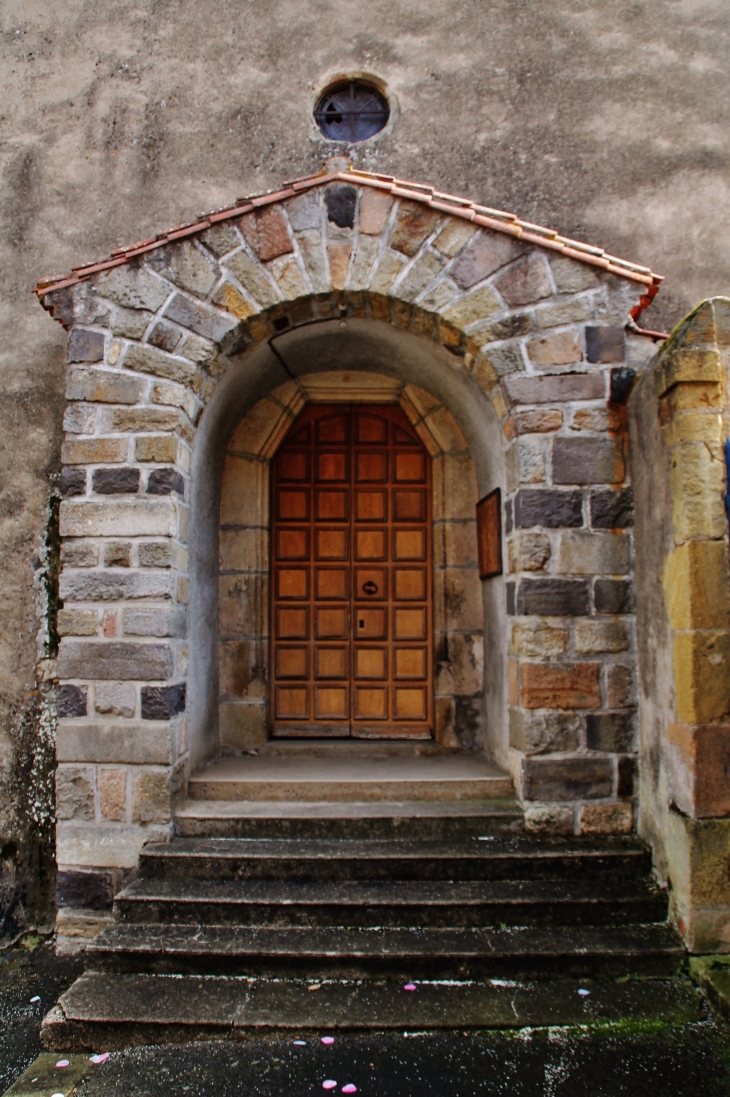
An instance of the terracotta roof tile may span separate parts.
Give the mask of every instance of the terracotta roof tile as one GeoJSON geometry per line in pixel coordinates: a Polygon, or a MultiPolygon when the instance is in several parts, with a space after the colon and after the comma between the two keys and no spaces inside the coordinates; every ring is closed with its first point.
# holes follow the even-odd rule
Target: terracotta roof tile
{"type": "Polygon", "coordinates": [[[662,278],[646,267],[609,255],[602,249],[562,236],[555,230],[520,220],[515,214],[490,208],[460,197],[441,192],[428,185],[349,167],[347,171],[331,172],[324,170],[315,175],[289,181],[276,191],[237,199],[235,204],[201,216],[197,220],[176,226],[138,243],[114,249],[109,258],[75,267],[69,275],[40,279],[34,291],[42,302],[47,294],[82,281],[94,274],[123,264],[142,254],[178,240],[201,233],[215,224],[293,197],[301,191],[339,180],[388,192],[394,196],[421,203],[441,212],[515,237],[644,285],[651,298],[655,296],[662,278]]]}

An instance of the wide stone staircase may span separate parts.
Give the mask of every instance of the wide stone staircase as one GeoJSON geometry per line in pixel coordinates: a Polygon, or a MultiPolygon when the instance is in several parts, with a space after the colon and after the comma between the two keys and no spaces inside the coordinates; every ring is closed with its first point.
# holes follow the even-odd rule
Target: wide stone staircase
{"type": "Polygon", "coordinates": [[[319,757],[308,773],[294,750],[297,778],[279,766],[273,785],[265,757],[259,767],[237,759],[222,759],[190,783],[190,800],[176,817],[174,840],[142,849],[137,874],[115,899],[115,922],[88,949],[88,969],[44,1020],[43,1040],[50,1049],[112,1048],[138,1043],[269,1034],[339,1031],[416,1031],[576,1023],[620,1019],[693,1020],[697,1010],[695,996],[673,977],[683,964],[683,948],[666,922],[667,896],[652,883],[650,853],[634,839],[540,839],[526,834],[506,776],[485,763],[420,757],[412,764],[358,772],[359,788],[349,788],[343,768],[349,758],[319,757]]]}

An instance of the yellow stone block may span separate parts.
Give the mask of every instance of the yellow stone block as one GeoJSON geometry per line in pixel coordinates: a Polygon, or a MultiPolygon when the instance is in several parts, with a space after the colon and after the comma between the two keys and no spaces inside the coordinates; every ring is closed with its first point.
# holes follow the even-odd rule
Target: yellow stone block
{"type": "Polygon", "coordinates": [[[726,519],[724,502],[725,482],[725,470],[721,450],[714,451],[702,443],[685,443],[674,448],[671,454],[670,487],[673,505],[673,517],[676,541],[680,542],[697,537],[721,538],[725,533],[726,519]]]}
{"type": "Polygon", "coordinates": [[[686,382],[718,383],[722,381],[722,369],[719,351],[713,350],[685,348],[670,354],[657,373],[656,378],[657,392],[659,396],[665,395],[669,390],[678,384],[686,382]]]}
{"type": "Polygon", "coordinates": [[[693,410],[680,412],[668,423],[662,427],[662,441],[667,448],[683,442],[701,442],[716,447],[720,445],[723,437],[722,416],[714,410],[704,411],[693,410]]]}
{"type": "Polygon", "coordinates": [[[697,383],[679,383],[668,392],[662,399],[661,415],[663,422],[683,410],[706,408],[711,409],[723,407],[723,396],[722,385],[715,383],[697,383]]]}
{"type": "Polygon", "coordinates": [[[716,722],[730,713],[730,632],[724,631],[679,633],[674,639],[674,666],[677,718],[681,723],[702,724],[716,722]]]}
{"type": "Polygon", "coordinates": [[[231,283],[224,282],[216,294],[214,299],[214,303],[239,319],[244,319],[254,314],[255,309],[231,283]]]}
{"type": "Polygon", "coordinates": [[[730,623],[730,577],[728,565],[728,551],[726,540],[688,541],[670,553],[665,562],[662,579],[670,623],[674,629],[726,629],[730,623]]]}

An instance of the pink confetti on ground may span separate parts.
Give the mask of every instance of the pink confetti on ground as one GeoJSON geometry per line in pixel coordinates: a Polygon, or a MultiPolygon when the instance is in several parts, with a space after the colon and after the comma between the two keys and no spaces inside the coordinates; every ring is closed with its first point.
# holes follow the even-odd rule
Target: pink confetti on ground
{"type": "Polygon", "coordinates": [[[326,1090],[330,1090],[336,1088],[337,1082],[333,1080],[325,1080],[322,1084],[322,1088],[326,1090]]]}
{"type": "Polygon", "coordinates": [[[342,1087],[342,1093],[357,1093],[357,1087],[353,1084],[348,1084],[342,1087]]]}
{"type": "Polygon", "coordinates": [[[104,1052],[106,1053],[96,1054],[90,1057],[90,1062],[94,1064],[99,1064],[104,1062],[108,1059],[110,1054],[109,1052],[104,1052]]]}
{"type": "Polygon", "coordinates": [[[321,1038],[321,1043],[324,1045],[330,1045],[335,1042],[334,1037],[330,1036],[325,1036],[321,1038]]]}
{"type": "Polygon", "coordinates": [[[414,991],[417,989],[415,984],[411,983],[406,983],[408,984],[405,984],[403,989],[410,992],[414,991]]]}
{"type": "Polygon", "coordinates": [[[62,1060],[57,1061],[56,1066],[58,1068],[64,1068],[69,1066],[69,1060],[65,1059],[60,1059],[62,1060]]]}

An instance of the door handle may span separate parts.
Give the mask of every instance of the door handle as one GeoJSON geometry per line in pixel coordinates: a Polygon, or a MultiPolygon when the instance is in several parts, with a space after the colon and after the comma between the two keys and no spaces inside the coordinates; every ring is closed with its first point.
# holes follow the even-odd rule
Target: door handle
{"type": "Polygon", "coordinates": [[[378,593],[378,585],[373,581],[371,580],[364,583],[362,589],[365,594],[370,595],[374,595],[378,593]]]}

